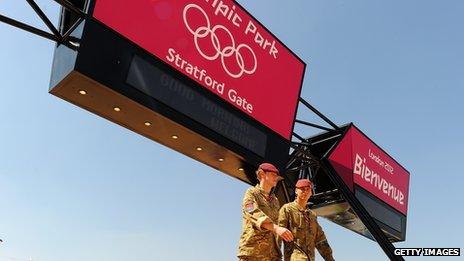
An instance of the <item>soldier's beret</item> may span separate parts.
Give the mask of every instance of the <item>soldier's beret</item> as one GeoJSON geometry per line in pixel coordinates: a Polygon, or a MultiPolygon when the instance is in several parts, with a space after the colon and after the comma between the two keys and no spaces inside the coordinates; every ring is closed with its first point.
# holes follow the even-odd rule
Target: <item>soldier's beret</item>
{"type": "Polygon", "coordinates": [[[308,179],[302,179],[298,180],[295,186],[297,188],[307,187],[312,186],[312,182],[308,179]]]}
{"type": "Polygon", "coordinates": [[[259,165],[259,169],[261,169],[266,172],[273,172],[278,174],[279,172],[278,170],[273,164],[269,163],[263,163],[259,165]]]}

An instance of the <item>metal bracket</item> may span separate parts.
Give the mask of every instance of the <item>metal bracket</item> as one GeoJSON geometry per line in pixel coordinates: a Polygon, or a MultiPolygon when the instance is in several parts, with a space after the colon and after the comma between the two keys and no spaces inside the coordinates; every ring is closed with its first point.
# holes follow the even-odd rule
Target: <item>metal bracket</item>
{"type": "Polygon", "coordinates": [[[43,30],[19,21],[5,16],[0,13],[0,22],[1,22],[31,33],[44,38],[48,39],[57,43],[65,45],[70,48],[76,50],[76,43],[72,41],[70,35],[75,28],[86,18],[87,14],[75,6],[67,0],[53,0],[57,3],[64,8],[76,14],[79,18],[70,28],[68,31],[63,34],[62,35],[42,10],[36,3],[34,0],[26,0],[31,7],[48,28],[51,32],[47,32],[43,30]]]}

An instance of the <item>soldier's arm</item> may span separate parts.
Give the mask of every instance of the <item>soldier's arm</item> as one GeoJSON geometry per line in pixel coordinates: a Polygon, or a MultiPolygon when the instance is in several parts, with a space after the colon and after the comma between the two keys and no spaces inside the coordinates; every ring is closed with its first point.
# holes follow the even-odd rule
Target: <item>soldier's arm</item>
{"type": "Polygon", "coordinates": [[[272,224],[272,220],[260,209],[258,205],[255,197],[252,192],[249,191],[251,190],[247,190],[244,197],[242,205],[242,211],[245,218],[246,219],[250,221],[253,225],[255,227],[260,230],[264,228],[262,224],[268,223],[272,224]]]}
{"type": "Polygon", "coordinates": [[[333,261],[334,259],[332,255],[332,250],[321,227],[316,220],[317,227],[316,236],[316,240],[315,245],[318,251],[323,258],[327,261],[333,261]]]}
{"type": "Polygon", "coordinates": [[[285,227],[290,229],[289,226],[289,220],[288,213],[285,206],[284,206],[280,208],[279,212],[278,225],[282,227],[285,227]]]}
{"type": "Polygon", "coordinates": [[[276,234],[281,238],[282,238],[287,242],[293,241],[294,238],[292,233],[291,232],[291,231],[284,227],[282,227],[272,223],[263,223],[262,226],[264,228],[275,233],[276,234]]]}
{"type": "MultiPolygon", "coordinates": [[[[290,231],[289,222],[288,212],[287,211],[285,205],[281,207],[279,211],[278,226],[286,228],[290,231]]],[[[278,245],[281,246],[282,242],[281,238],[279,236],[278,241],[278,245]]]]}
{"type": "Polygon", "coordinates": [[[265,229],[273,232],[281,237],[287,241],[293,241],[293,236],[291,232],[285,228],[279,226],[273,223],[273,222],[259,207],[253,194],[250,190],[247,190],[244,197],[242,206],[243,212],[244,217],[252,223],[254,227],[260,230],[265,229]]]}

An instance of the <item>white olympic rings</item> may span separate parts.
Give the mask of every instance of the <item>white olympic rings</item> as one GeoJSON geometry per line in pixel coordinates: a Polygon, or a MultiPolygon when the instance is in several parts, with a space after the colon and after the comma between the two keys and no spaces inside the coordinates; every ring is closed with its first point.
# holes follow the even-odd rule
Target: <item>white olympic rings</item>
{"type": "Polygon", "coordinates": [[[194,41],[197,51],[206,59],[211,61],[215,60],[220,56],[221,61],[223,68],[230,77],[237,78],[241,77],[244,73],[248,74],[252,74],[256,71],[257,65],[257,59],[255,54],[249,46],[243,43],[236,46],[234,37],[228,29],[224,26],[219,24],[212,27],[208,16],[202,8],[195,4],[187,4],[183,11],[183,17],[184,23],[189,32],[194,36],[194,41]],[[187,14],[191,8],[195,8],[201,12],[205,18],[206,22],[206,26],[200,26],[194,31],[188,23],[187,14]],[[212,45],[216,52],[214,55],[208,55],[199,47],[198,40],[206,37],[210,35],[212,45]],[[245,68],[245,62],[240,51],[243,48],[248,49],[252,55],[254,60],[252,69],[245,68]],[[235,54],[236,63],[241,70],[237,73],[232,72],[226,67],[225,58],[230,57],[235,54]],[[227,33],[230,37],[231,45],[222,47],[217,35],[216,34],[216,30],[221,30],[227,33]]]}

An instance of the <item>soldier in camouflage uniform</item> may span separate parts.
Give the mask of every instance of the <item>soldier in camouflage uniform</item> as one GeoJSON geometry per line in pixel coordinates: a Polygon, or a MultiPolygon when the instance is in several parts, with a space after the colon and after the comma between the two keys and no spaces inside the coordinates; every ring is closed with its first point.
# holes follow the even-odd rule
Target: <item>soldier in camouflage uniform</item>
{"type": "Polygon", "coordinates": [[[295,201],[286,204],[280,209],[278,225],[289,229],[294,236],[294,242],[284,242],[284,261],[304,261],[308,260],[306,254],[297,249],[294,244],[296,244],[304,250],[310,257],[310,261],[315,260],[315,247],[324,259],[325,260],[333,260],[332,251],[328,243],[324,233],[317,221],[317,218],[315,213],[307,207],[307,203],[312,193],[312,182],[308,179],[300,179],[296,184],[296,197],[295,201]]]}
{"type": "Polygon", "coordinates": [[[278,218],[278,212],[280,205],[277,198],[271,193],[271,189],[276,185],[280,178],[277,168],[271,164],[267,163],[263,163],[259,167],[256,173],[259,181],[257,185],[248,189],[245,193],[242,205],[243,218],[242,223],[242,233],[240,238],[238,255],[239,261],[274,261],[281,260],[281,254],[279,246],[277,242],[277,235],[287,241],[293,240],[293,234],[287,229],[276,225],[278,218]]]}

